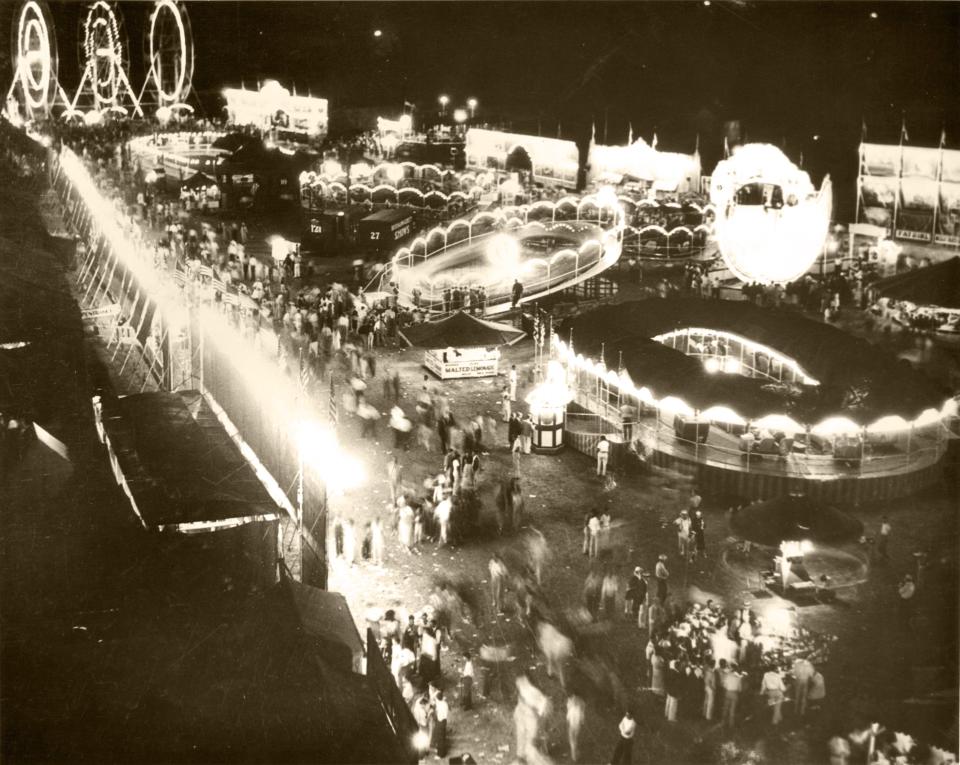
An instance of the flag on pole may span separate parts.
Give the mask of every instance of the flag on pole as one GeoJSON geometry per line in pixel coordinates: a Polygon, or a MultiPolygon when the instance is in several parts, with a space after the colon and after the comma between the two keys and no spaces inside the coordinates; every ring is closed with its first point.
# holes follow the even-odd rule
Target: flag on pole
{"type": "Polygon", "coordinates": [[[905,114],[902,119],[902,123],[900,139],[900,144],[909,143],[910,139],[907,130],[905,120],[905,114]]]}
{"type": "Polygon", "coordinates": [[[939,149],[942,151],[944,149],[946,142],[946,131],[945,124],[942,128],[939,145],[939,149]]]}
{"type": "Polygon", "coordinates": [[[651,148],[656,149],[658,145],[658,138],[656,132],[654,132],[653,135],[651,143],[651,148]]]}
{"type": "Polygon", "coordinates": [[[860,142],[861,144],[865,143],[867,136],[867,126],[864,118],[862,118],[861,127],[860,142]]]}
{"type": "Polygon", "coordinates": [[[627,140],[628,145],[632,145],[634,141],[633,137],[633,133],[632,122],[628,123],[628,142],[627,140]]]}
{"type": "Polygon", "coordinates": [[[221,279],[214,277],[212,281],[212,286],[214,290],[222,294],[226,291],[226,285],[221,279]]]}

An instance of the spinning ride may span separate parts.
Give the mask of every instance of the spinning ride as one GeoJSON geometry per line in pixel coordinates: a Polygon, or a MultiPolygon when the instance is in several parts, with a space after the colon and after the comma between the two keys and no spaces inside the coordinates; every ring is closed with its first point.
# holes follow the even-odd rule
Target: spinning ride
{"type": "Polygon", "coordinates": [[[573,208],[576,218],[569,220],[552,220],[551,207],[558,208],[560,203],[540,202],[521,208],[506,208],[480,213],[469,220],[457,220],[445,227],[435,228],[396,253],[384,275],[380,288],[389,292],[388,282],[398,284],[401,302],[431,311],[448,312],[452,306],[444,295],[454,290],[467,291],[484,289],[483,312],[489,316],[509,310],[513,304],[513,286],[515,279],[524,287],[520,303],[531,302],[600,274],[616,262],[621,255],[624,226],[623,211],[615,194],[602,192],[582,198],[573,208]],[[535,219],[537,214],[545,214],[545,220],[535,219]]]}

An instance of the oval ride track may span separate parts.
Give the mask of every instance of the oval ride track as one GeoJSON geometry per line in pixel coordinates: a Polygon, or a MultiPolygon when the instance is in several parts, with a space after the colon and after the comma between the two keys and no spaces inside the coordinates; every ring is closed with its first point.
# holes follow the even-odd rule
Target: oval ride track
{"type": "Polygon", "coordinates": [[[497,313],[510,308],[513,280],[517,278],[524,287],[523,302],[529,302],[597,275],[617,261],[620,254],[619,243],[611,232],[594,223],[583,221],[534,222],[515,229],[489,233],[471,240],[454,244],[409,267],[396,267],[396,278],[402,297],[409,298],[415,288],[421,290],[426,305],[441,301],[444,289],[484,287],[487,298],[487,313],[497,313]],[[508,237],[517,243],[516,252],[497,253],[496,237],[508,237]]]}

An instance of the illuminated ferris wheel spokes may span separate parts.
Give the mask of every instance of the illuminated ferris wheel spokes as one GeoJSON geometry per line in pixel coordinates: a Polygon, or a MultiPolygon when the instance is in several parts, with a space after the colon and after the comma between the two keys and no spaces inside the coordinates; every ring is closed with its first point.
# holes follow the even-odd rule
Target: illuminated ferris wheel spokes
{"type": "Polygon", "coordinates": [[[67,98],[58,82],[58,57],[55,32],[52,17],[46,3],[41,0],[26,0],[13,20],[11,39],[11,56],[14,63],[14,75],[7,97],[8,103],[11,98],[24,107],[28,118],[48,115],[52,110],[59,95],[65,103],[67,98]]]}
{"type": "Polygon", "coordinates": [[[191,91],[194,65],[194,49],[189,17],[184,6],[175,0],[157,0],[150,16],[147,37],[148,74],[144,87],[151,87],[157,94],[158,107],[171,106],[184,102],[191,91]]]}
{"type": "Polygon", "coordinates": [[[122,102],[128,97],[138,115],[142,114],[139,104],[139,100],[133,92],[128,79],[124,40],[119,12],[105,0],[97,0],[89,6],[81,28],[82,33],[81,52],[83,59],[83,72],[80,83],[71,105],[71,111],[75,111],[82,96],[87,93],[92,95],[92,111],[117,110],[125,111],[122,102]]]}

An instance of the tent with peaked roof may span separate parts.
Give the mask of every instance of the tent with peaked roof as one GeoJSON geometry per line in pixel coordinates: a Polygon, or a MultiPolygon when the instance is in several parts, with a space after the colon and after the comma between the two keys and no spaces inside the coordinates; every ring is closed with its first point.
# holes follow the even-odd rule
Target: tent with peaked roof
{"type": "Polygon", "coordinates": [[[461,311],[440,320],[407,327],[400,332],[402,339],[410,345],[425,349],[425,366],[441,378],[492,376],[498,375],[499,345],[513,345],[525,336],[524,332],[508,325],[487,321],[461,311]]]}

